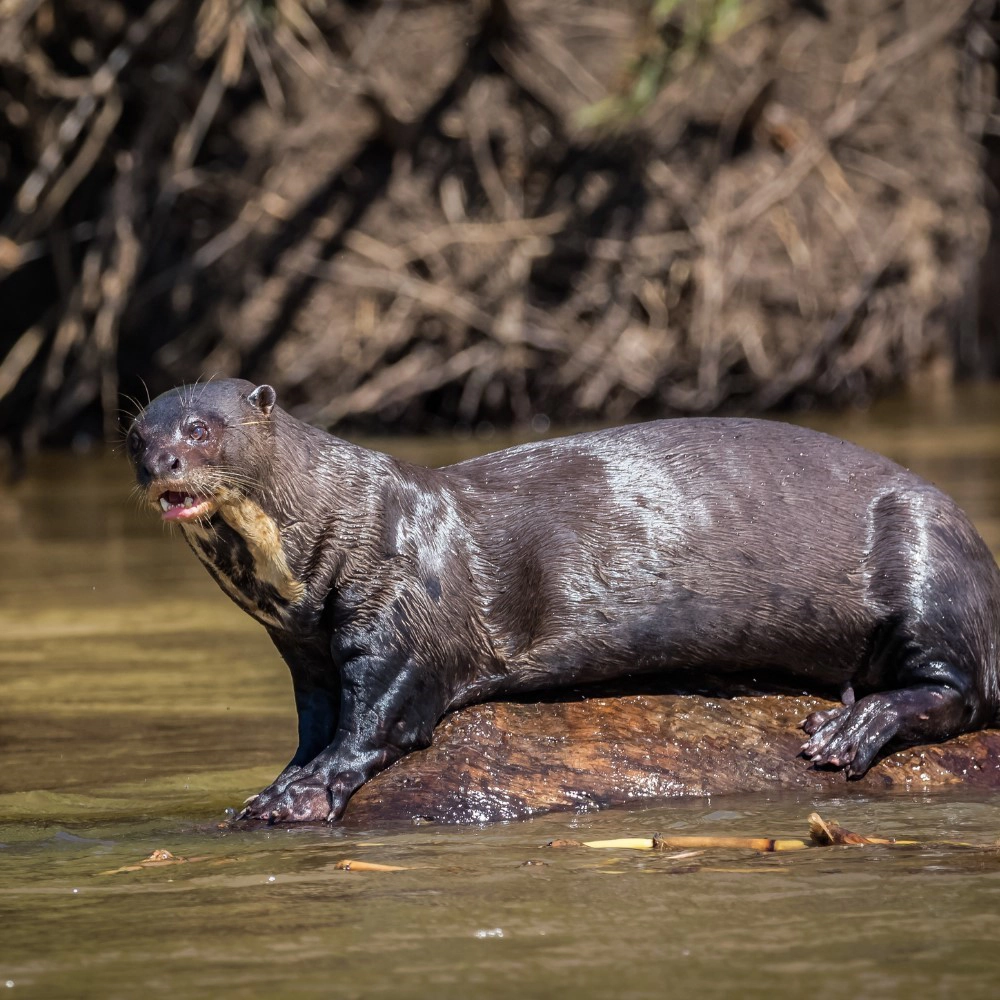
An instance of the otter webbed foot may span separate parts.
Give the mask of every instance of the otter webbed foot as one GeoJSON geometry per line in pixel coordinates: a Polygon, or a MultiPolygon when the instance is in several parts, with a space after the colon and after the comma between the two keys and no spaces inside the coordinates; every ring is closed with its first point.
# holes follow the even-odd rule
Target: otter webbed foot
{"type": "Polygon", "coordinates": [[[855,704],[855,694],[852,686],[848,684],[843,687],[842,694],[842,705],[826,710],[813,712],[802,722],[801,727],[808,735],[813,736],[828,723],[843,716],[855,704]]]}
{"type": "Polygon", "coordinates": [[[823,712],[813,713],[803,724],[803,728],[812,737],[802,745],[801,754],[817,766],[843,769],[848,776],[861,776],[868,770],[881,748],[895,736],[899,727],[898,716],[888,697],[879,694],[864,698],[852,706],[844,706],[823,712]]]}
{"type": "Polygon", "coordinates": [[[945,739],[962,731],[966,705],[965,698],[956,689],[941,685],[929,685],[868,695],[857,702],[810,715],[801,726],[810,736],[799,752],[817,766],[843,769],[847,777],[861,777],[870,768],[881,750],[894,739],[907,744],[945,739]]]}

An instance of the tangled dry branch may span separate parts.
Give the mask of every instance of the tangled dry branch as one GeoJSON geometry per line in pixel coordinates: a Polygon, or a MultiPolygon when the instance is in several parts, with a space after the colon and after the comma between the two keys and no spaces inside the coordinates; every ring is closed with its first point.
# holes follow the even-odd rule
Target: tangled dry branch
{"type": "Polygon", "coordinates": [[[993,52],[986,0],[798,4],[777,0],[615,4],[596,1],[482,0],[464,6],[430,0],[311,4],[306,0],[155,0],[137,16],[115,0],[0,0],[0,149],[7,153],[0,185],[8,203],[0,221],[0,283],[8,308],[0,356],[0,429],[29,446],[102,414],[108,434],[117,425],[121,388],[134,392],[140,375],[155,389],[213,371],[272,381],[298,414],[318,421],[410,427],[626,417],[730,408],[758,409],[813,399],[856,400],[953,358],[987,233],[980,142],[994,116],[993,52]]]}

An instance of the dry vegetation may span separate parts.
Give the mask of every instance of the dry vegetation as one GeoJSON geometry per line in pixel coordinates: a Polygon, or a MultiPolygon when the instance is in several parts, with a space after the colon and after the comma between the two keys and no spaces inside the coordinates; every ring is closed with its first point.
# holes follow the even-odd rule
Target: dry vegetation
{"type": "Polygon", "coordinates": [[[970,0],[650,0],[310,2],[306,0],[152,0],[0,0],[0,187],[5,205],[0,222],[0,431],[28,447],[103,420],[112,430],[124,390],[136,393],[140,374],[154,391],[214,371],[271,381],[296,413],[320,422],[417,428],[529,421],[540,413],[560,421],[858,400],[975,351],[975,282],[989,235],[981,144],[994,119],[992,4],[970,0]]]}

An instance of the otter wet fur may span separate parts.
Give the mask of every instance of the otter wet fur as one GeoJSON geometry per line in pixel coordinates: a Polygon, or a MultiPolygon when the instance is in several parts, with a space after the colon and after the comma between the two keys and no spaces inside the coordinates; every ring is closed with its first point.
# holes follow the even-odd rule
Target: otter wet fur
{"type": "Polygon", "coordinates": [[[274,388],[237,379],[177,388],[154,399],[134,421],[125,442],[140,488],[163,519],[177,523],[194,552],[228,596],[264,626],[292,673],[299,745],[286,769],[246,805],[241,817],[274,821],[337,820],[357,788],[403,755],[429,744],[437,721],[452,708],[490,698],[651,672],[775,669],[804,687],[842,690],[843,704],[805,719],[804,757],[861,776],[885,747],[935,741],[996,722],[999,703],[997,641],[1000,636],[1000,572],[987,546],[953,500],[906,469],[852,444],[796,426],[749,419],[691,418],[659,421],[532,443],[439,469],[422,468],[340,440],[278,408],[274,388]]]}

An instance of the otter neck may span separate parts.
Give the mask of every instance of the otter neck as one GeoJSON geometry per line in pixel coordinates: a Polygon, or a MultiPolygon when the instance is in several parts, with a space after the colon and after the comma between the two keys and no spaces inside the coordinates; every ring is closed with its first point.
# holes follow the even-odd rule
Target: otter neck
{"type": "Polygon", "coordinates": [[[274,627],[285,625],[289,615],[303,599],[306,589],[304,582],[297,578],[290,568],[278,522],[250,497],[234,496],[219,504],[218,512],[207,522],[193,522],[182,529],[191,548],[231,599],[261,623],[274,627]]]}

